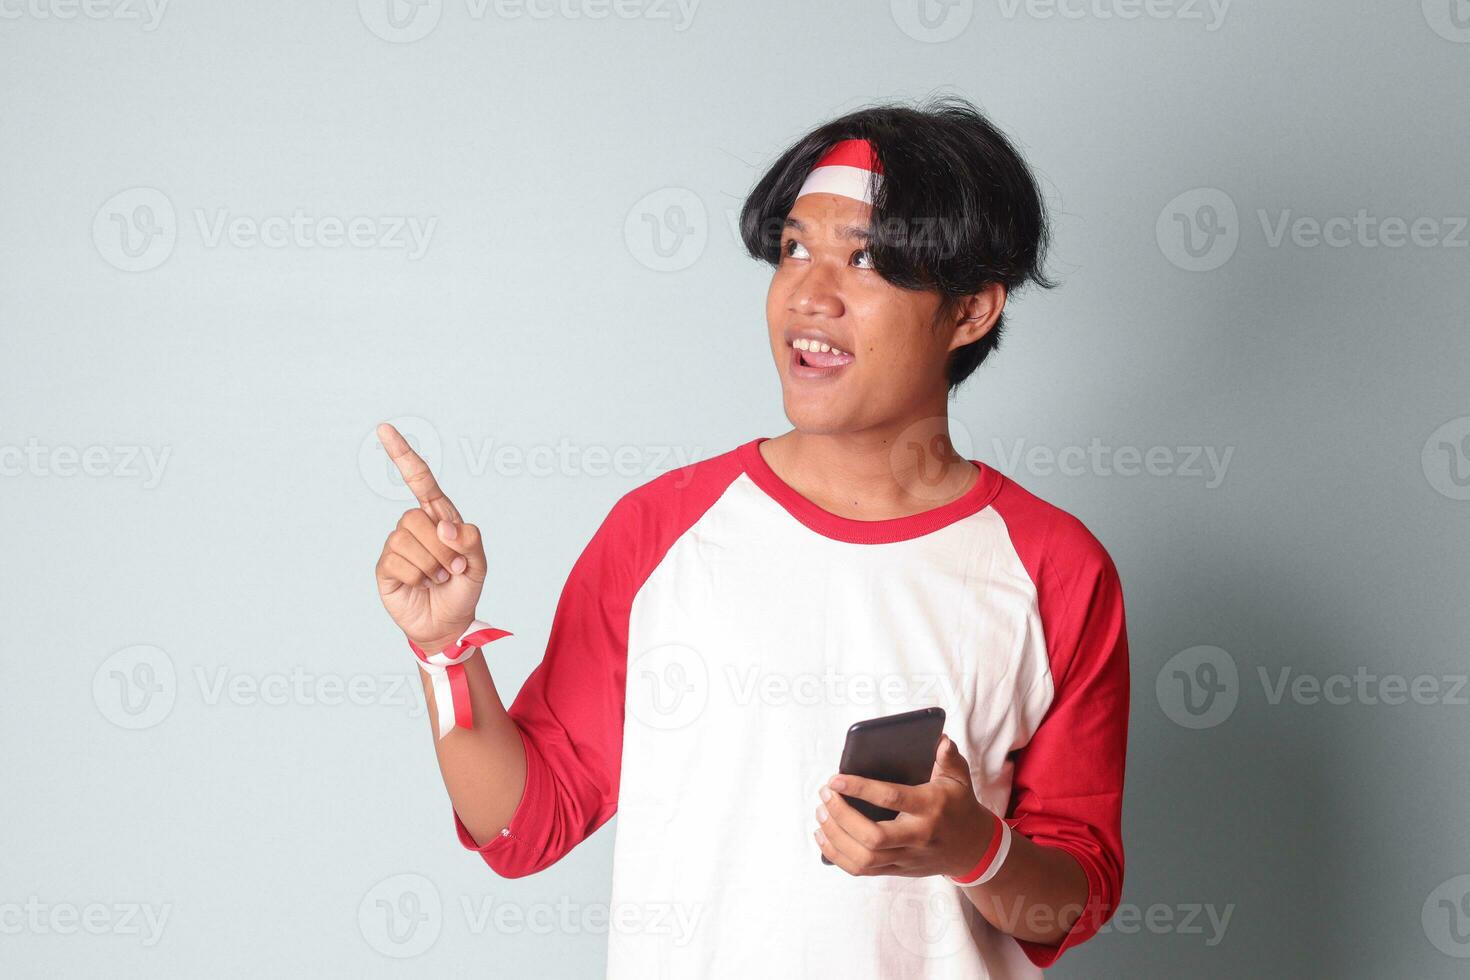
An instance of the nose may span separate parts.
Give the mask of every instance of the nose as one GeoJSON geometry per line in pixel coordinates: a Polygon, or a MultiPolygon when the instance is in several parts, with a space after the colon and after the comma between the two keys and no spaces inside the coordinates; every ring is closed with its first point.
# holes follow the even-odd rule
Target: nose
{"type": "Polygon", "coordinates": [[[790,294],[789,311],[800,315],[839,318],[844,310],[835,273],[823,261],[811,262],[790,294]]]}

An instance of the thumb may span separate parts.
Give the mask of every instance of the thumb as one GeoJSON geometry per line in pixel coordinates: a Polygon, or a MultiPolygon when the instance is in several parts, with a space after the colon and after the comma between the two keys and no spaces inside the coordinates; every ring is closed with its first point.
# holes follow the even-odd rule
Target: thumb
{"type": "Polygon", "coordinates": [[[940,778],[953,779],[968,788],[972,788],[972,782],[968,764],[954,743],[948,736],[944,734],[941,738],[936,754],[936,760],[931,776],[931,782],[940,778]]]}
{"type": "Polygon", "coordinates": [[[467,564],[466,573],[483,582],[486,572],[487,564],[481,535],[476,525],[465,523],[456,524],[446,520],[440,520],[436,526],[437,534],[440,541],[459,554],[465,557],[467,564]]]}

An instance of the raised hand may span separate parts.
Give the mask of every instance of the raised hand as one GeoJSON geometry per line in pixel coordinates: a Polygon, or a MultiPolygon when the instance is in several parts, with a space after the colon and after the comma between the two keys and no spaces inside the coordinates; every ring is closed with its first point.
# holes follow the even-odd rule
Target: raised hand
{"type": "Polygon", "coordinates": [[[442,491],[426,463],[391,424],[383,423],[378,427],[377,436],[420,504],[404,513],[386,540],[375,570],[380,597],[390,616],[409,639],[431,654],[456,641],[473,620],[486,575],[486,559],[478,527],[463,522],[460,513],[442,491]]]}

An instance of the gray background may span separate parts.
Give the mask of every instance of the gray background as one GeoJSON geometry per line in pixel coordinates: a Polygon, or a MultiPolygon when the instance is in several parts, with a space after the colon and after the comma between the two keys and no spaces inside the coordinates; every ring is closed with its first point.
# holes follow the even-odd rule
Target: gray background
{"type": "Polygon", "coordinates": [[[608,898],[611,829],[533,879],[500,881],[455,842],[407,650],[376,600],[371,566],[403,503],[370,442],[377,420],[403,417],[466,515],[486,528],[492,566],[483,615],[517,633],[494,648],[497,674],[510,694],[539,659],[556,597],[572,561],[617,495],[670,467],[785,428],[761,310],[767,271],[740,254],[730,219],[761,167],[810,125],[874,99],[952,92],[973,98],[1024,148],[1055,210],[1057,291],[1017,296],[1007,343],[955,401],[956,441],[1090,524],[1118,561],[1128,597],[1135,688],[1126,813],[1128,918],[1062,960],[1053,976],[1462,976],[1470,957],[1465,658],[1470,402],[1464,96],[1470,76],[1470,6],[1462,0],[1232,3],[1092,1],[1063,8],[1002,2],[858,4],[703,1],[692,11],[630,0],[619,11],[569,0],[559,11],[448,0],[386,18],[386,3],[170,3],[154,21],[139,1],[5,0],[0,16],[0,408],[5,793],[0,794],[0,972],[13,976],[598,975],[606,937],[591,914],[608,898]],[[1332,245],[1274,231],[1279,222],[1356,215],[1419,223],[1419,240],[1392,247],[1372,226],[1332,245]],[[267,248],[242,236],[298,211],[307,230],[267,248]],[[406,218],[436,224],[421,255],[392,233],[406,218]],[[1279,683],[1283,670],[1347,695],[1333,703],[1279,683]],[[332,224],[358,218],[366,245],[333,245],[332,224]],[[572,928],[517,922],[559,907],[574,911],[572,928]],[[140,927],[142,906],[167,915],[161,932],[140,927]],[[1190,446],[1229,460],[1213,474],[1190,446]]]}

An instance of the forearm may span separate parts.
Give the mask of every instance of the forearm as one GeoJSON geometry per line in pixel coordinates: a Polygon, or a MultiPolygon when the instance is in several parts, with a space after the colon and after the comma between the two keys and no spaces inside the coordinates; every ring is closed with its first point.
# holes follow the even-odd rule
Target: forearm
{"type": "Polygon", "coordinates": [[[965,895],[986,920],[998,929],[1018,939],[1048,945],[1058,944],[1083,912],[1088,899],[1088,881],[1078,861],[1065,851],[1036,844],[1013,831],[1009,854],[1000,870],[985,884],[963,888],[965,895]]]}
{"type": "Polygon", "coordinates": [[[439,738],[437,713],[433,690],[427,674],[421,676],[439,767],[455,812],[478,845],[485,846],[508,825],[520,801],[526,778],[526,757],[518,727],[506,711],[481,652],[465,662],[474,720],[473,728],[457,727],[444,738],[439,738]]]}

